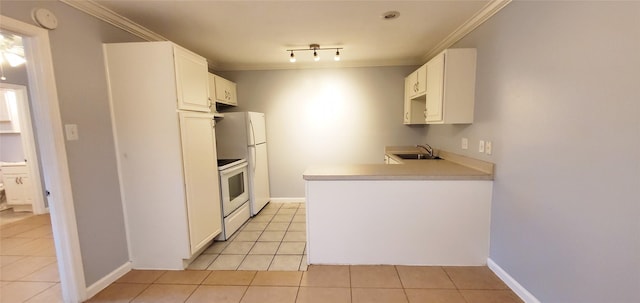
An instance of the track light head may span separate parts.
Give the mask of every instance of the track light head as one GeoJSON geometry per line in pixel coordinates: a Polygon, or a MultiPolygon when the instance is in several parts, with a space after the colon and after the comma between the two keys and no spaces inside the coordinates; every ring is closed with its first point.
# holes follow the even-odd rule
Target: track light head
{"type": "Polygon", "coordinates": [[[340,54],[339,49],[336,49],[336,53],[334,57],[335,62],[336,61],[340,61],[340,54]]]}
{"type": "Polygon", "coordinates": [[[289,61],[293,63],[296,62],[296,59],[293,51],[291,51],[290,57],[289,61]]]}

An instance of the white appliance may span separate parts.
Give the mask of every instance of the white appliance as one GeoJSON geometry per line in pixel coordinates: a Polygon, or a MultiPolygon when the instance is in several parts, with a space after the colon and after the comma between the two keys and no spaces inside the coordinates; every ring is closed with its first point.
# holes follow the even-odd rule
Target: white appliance
{"type": "Polygon", "coordinates": [[[249,190],[251,216],[256,215],[270,200],[269,178],[267,152],[267,146],[265,120],[265,114],[254,112],[234,112],[230,113],[224,113],[224,117],[216,124],[216,130],[217,153],[219,159],[245,158],[248,160],[249,190]]]}
{"type": "Polygon", "coordinates": [[[249,197],[248,190],[248,176],[247,161],[244,159],[218,159],[218,167],[220,179],[220,188],[222,212],[223,228],[222,233],[215,239],[220,240],[226,240],[238,230],[250,217],[249,197]]]}

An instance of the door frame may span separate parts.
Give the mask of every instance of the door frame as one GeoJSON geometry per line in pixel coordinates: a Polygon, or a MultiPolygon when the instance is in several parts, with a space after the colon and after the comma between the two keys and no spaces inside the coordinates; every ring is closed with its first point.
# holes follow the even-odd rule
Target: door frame
{"type": "Polygon", "coordinates": [[[35,140],[31,118],[29,104],[30,104],[27,92],[27,87],[23,85],[0,83],[0,89],[14,91],[16,94],[17,107],[20,131],[21,142],[23,149],[25,159],[27,163],[27,168],[32,186],[31,192],[35,194],[33,196],[32,209],[34,214],[41,214],[49,212],[44,203],[43,185],[41,181],[39,157],[35,144],[35,140]]]}
{"type": "Polygon", "coordinates": [[[86,297],[86,286],[81,255],[75,212],[61,119],[48,31],[38,27],[4,16],[0,16],[0,28],[14,33],[23,37],[29,86],[29,91],[31,99],[31,110],[34,118],[33,125],[38,133],[36,144],[40,151],[42,170],[46,189],[49,193],[48,200],[62,292],[64,302],[82,302],[86,297]]]}

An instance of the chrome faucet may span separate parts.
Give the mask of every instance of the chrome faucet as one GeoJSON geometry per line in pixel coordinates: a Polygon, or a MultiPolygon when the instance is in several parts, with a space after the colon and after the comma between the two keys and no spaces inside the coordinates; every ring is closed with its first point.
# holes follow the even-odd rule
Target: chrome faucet
{"type": "Polygon", "coordinates": [[[434,156],[433,149],[430,145],[426,144],[422,144],[424,145],[416,145],[417,148],[421,148],[426,151],[426,153],[429,157],[433,157],[434,156]]]}

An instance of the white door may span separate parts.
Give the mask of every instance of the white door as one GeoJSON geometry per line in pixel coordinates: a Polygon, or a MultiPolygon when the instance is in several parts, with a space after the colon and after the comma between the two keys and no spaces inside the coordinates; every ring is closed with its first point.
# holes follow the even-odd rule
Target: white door
{"type": "Polygon", "coordinates": [[[254,160],[250,167],[252,176],[253,191],[251,203],[252,203],[251,208],[252,216],[258,213],[270,200],[270,191],[268,162],[267,149],[267,144],[263,143],[250,148],[251,154],[254,160]]]}
{"type": "Polygon", "coordinates": [[[266,134],[265,117],[265,113],[248,112],[249,124],[249,145],[254,145],[266,142],[266,134]]]}
{"type": "Polygon", "coordinates": [[[222,222],[219,187],[219,181],[216,158],[215,137],[212,118],[210,114],[190,112],[179,112],[180,122],[186,197],[186,206],[188,218],[189,238],[191,254],[194,253],[222,231],[222,222]]]}

